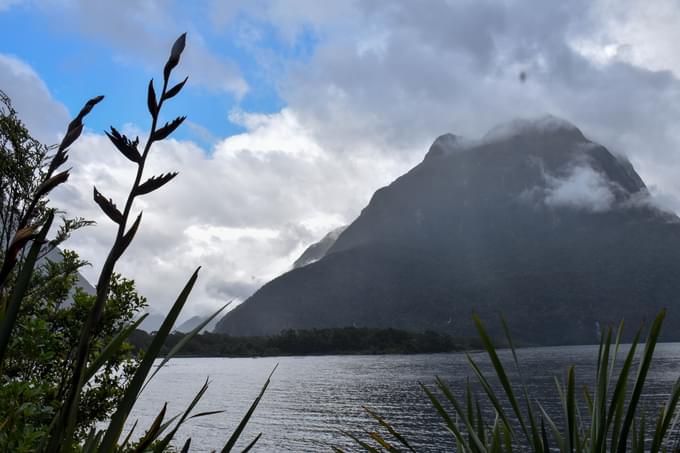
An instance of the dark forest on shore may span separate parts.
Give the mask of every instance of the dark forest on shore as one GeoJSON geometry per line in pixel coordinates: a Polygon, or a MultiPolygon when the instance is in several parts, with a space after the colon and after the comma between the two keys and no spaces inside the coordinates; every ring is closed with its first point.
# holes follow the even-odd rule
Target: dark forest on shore
{"type": "MultiPolygon", "coordinates": [[[[450,352],[473,349],[482,349],[482,344],[478,339],[451,336],[430,331],[418,333],[395,329],[386,329],[351,327],[339,328],[299,330],[291,329],[285,330],[276,335],[266,336],[240,337],[206,332],[193,338],[183,347],[181,355],[187,357],[251,357],[301,355],[364,354],[405,354],[450,352]]],[[[138,329],[129,339],[136,348],[144,350],[152,341],[153,335],[138,329]]],[[[168,352],[188,334],[173,332],[167,339],[161,351],[161,355],[168,352]]]]}

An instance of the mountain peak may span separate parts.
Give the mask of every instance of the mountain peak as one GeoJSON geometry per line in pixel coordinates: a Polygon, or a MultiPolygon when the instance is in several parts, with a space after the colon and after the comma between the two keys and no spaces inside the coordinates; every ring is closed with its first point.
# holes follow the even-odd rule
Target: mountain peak
{"type": "MultiPolygon", "coordinates": [[[[269,334],[292,328],[317,328],[350,326],[391,327],[416,331],[433,330],[461,336],[474,335],[469,316],[474,312],[488,320],[491,334],[502,334],[501,325],[492,324],[500,312],[523,341],[540,344],[588,343],[595,340],[593,326],[610,324],[624,318],[636,323],[677,300],[680,287],[680,223],[670,221],[656,209],[637,202],[646,186],[629,162],[583,136],[578,127],[550,115],[532,120],[517,120],[495,127],[481,139],[473,141],[450,134],[440,135],[429,149],[429,158],[375,193],[366,207],[319,259],[272,280],[223,318],[215,330],[236,335],[269,334]]],[[[680,314],[667,323],[680,332],[680,314]]]]}
{"type": "Polygon", "coordinates": [[[454,152],[466,150],[485,145],[489,145],[510,140],[519,137],[524,137],[530,141],[538,137],[559,136],[579,142],[588,141],[579,128],[567,120],[548,114],[536,118],[521,118],[498,124],[492,128],[480,139],[469,139],[455,134],[447,133],[440,136],[433,142],[426,155],[425,160],[447,155],[454,152]]]}
{"type": "Polygon", "coordinates": [[[528,136],[543,135],[559,133],[572,135],[578,139],[586,139],[581,131],[572,123],[564,119],[548,114],[536,118],[526,119],[515,119],[498,125],[489,130],[482,139],[483,142],[494,142],[507,140],[519,136],[528,136]]]}
{"type": "Polygon", "coordinates": [[[452,151],[462,147],[464,139],[461,137],[450,133],[446,133],[438,137],[433,143],[426,154],[425,159],[427,159],[444,155],[452,151]]]}

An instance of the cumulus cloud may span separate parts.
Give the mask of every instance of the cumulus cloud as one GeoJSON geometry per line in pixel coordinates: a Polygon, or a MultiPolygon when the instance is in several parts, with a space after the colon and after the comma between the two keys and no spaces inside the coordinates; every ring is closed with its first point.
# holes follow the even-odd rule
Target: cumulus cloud
{"type": "MultiPolygon", "coordinates": [[[[240,112],[234,113],[246,128],[245,132],[219,141],[209,152],[192,142],[169,140],[156,145],[148,163],[147,176],[177,169],[180,175],[161,190],[139,199],[133,212],[144,211],[142,225],[133,244],[120,262],[119,270],[125,275],[136,279],[141,292],[147,296],[155,310],[162,311],[168,308],[185,281],[197,266],[202,266],[201,276],[184,315],[202,314],[231,299],[241,300],[268,280],[292,268],[293,263],[307,246],[321,238],[330,230],[354,219],[375,190],[405,171],[414,163],[401,160],[380,162],[359,154],[338,158],[323,150],[301,125],[293,113],[285,110],[277,114],[263,115],[240,112]]],[[[73,214],[97,220],[98,225],[76,233],[68,245],[94,264],[84,274],[94,280],[115,234],[113,226],[92,201],[92,185],[120,205],[134,176],[132,164],[119,154],[103,135],[87,134],[73,146],[70,162],[74,169],[68,184],[54,191],[54,204],[73,214]]]]}
{"type": "Polygon", "coordinates": [[[63,105],[54,99],[45,83],[29,64],[14,56],[0,53],[0,89],[4,90],[11,99],[14,108],[34,137],[46,143],[57,143],[58,134],[62,133],[69,120],[68,111],[63,105]]]}

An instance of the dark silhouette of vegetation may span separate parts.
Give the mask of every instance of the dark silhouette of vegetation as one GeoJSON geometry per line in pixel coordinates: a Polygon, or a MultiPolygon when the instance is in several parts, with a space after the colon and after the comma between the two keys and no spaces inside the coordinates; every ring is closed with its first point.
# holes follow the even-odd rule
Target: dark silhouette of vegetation
{"type": "MultiPolygon", "coordinates": [[[[577,389],[574,366],[569,367],[564,380],[555,379],[557,393],[561,399],[562,413],[549,415],[524,380],[515,349],[504,319],[502,323],[511,351],[518,382],[512,382],[482,321],[475,315],[474,322],[494,370],[496,382],[492,382],[468,353],[467,360],[483,392],[483,399],[474,393],[468,381],[462,399],[438,376],[434,388],[421,384],[421,388],[441,418],[442,424],[431,429],[445,429],[454,438],[458,452],[483,452],[496,453],[518,451],[532,451],[536,453],[611,452],[655,453],[680,451],[677,435],[674,431],[678,416],[676,410],[680,397],[680,378],[677,379],[665,403],[649,412],[641,400],[642,394],[666,312],[662,310],[651,325],[643,350],[636,359],[642,328],[637,331],[628,351],[620,351],[623,326],[623,321],[615,332],[611,327],[602,332],[595,374],[595,386],[591,389],[587,385],[577,389]]],[[[364,408],[369,416],[380,426],[381,431],[367,431],[369,439],[347,432],[361,450],[371,452],[415,451],[406,438],[389,422],[369,408],[364,408]]],[[[341,448],[333,447],[336,453],[343,452],[341,448]]]]}
{"type": "MultiPolygon", "coordinates": [[[[62,141],[48,159],[47,149],[33,140],[6,102],[0,129],[8,134],[0,142],[3,147],[2,162],[2,247],[0,254],[0,394],[0,450],[61,452],[166,451],[182,423],[192,418],[217,414],[223,411],[191,413],[209,386],[207,380],[184,413],[167,419],[165,407],[161,408],[155,420],[139,440],[131,441],[135,427],[123,437],[123,429],[130,413],[141,392],[162,366],[213,318],[208,319],[173,347],[159,364],[154,364],[198,277],[198,269],[192,275],[142,355],[130,360],[128,338],[145,318],[132,322],[133,314],[146,303],[135,292],[131,282],[119,278],[113,271],[117,262],[132,242],[141,222],[141,212],[132,222],[130,217],[135,199],[161,188],[176,176],[174,172],[143,179],[145,163],[153,144],[165,139],[181,125],[186,117],[179,117],[161,126],[160,115],[163,104],[178,94],[188,80],[169,86],[171,72],[178,64],[185,45],[184,33],[174,43],[163,72],[162,89],[157,96],[152,79],[148,86],[147,106],[153,122],[141,152],[139,138],[132,140],[112,128],[107,134],[114,146],[137,167],[136,175],[122,211],[94,187],[94,201],[118,227],[113,246],[107,256],[98,278],[95,296],[86,296],[76,290],[70,307],[64,308],[60,302],[73,290],[74,274],[80,264],[74,256],[65,255],[64,264],[70,271],[60,270],[60,280],[48,279],[54,268],[48,261],[47,268],[48,281],[37,265],[39,257],[52,245],[46,238],[56,214],[46,198],[50,191],[67,180],[70,170],[60,170],[68,158],[68,149],[82,133],[84,118],[104,97],[98,96],[90,100],[70,124],[62,141]],[[104,427],[93,424],[105,416],[109,420],[104,427]],[[122,375],[111,374],[122,367],[122,375]],[[26,371],[33,367],[34,375],[26,371]]],[[[269,384],[268,378],[261,391],[223,448],[223,452],[231,452],[269,384]]],[[[261,436],[256,436],[243,450],[250,450],[261,436]]],[[[77,221],[66,225],[66,229],[81,226],[77,221]]],[[[188,438],[181,451],[188,451],[191,442],[188,438]]],[[[56,238],[64,239],[64,227],[56,238]]]]}
{"type": "MultiPolygon", "coordinates": [[[[238,337],[215,333],[204,333],[193,337],[182,349],[182,356],[195,357],[237,357],[307,355],[362,354],[408,354],[449,352],[473,349],[481,349],[483,343],[473,338],[460,338],[434,332],[417,333],[394,329],[384,329],[347,327],[341,328],[298,330],[285,330],[276,335],[253,337],[238,337]]],[[[136,330],[129,340],[137,349],[145,350],[151,340],[151,335],[141,330],[136,330]]],[[[160,354],[166,353],[188,335],[176,332],[168,336],[160,354]]]]}

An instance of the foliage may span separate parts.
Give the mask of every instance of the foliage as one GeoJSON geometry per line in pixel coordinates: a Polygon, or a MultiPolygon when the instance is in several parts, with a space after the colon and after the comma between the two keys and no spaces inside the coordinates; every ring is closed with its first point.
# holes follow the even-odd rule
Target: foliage
{"type": "MultiPolygon", "coordinates": [[[[53,176],[57,167],[51,164],[67,158],[66,149],[60,146],[55,154],[51,159],[49,153],[55,149],[44,145],[32,137],[12,106],[10,99],[4,92],[0,91],[0,263],[0,295],[6,293],[2,290],[10,285],[4,283],[12,278],[12,272],[18,261],[21,250],[33,237],[37,226],[48,214],[48,194],[53,188],[67,180],[69,175],[68,170],[53,176]]],[[[81,218],[67,218],[62,215],[62,223],[56,235],[42,251],[44,255],[52,248],[65,241],[74,230],[93,223],[81,218]]],[[[82,129],[81,115],[73,121],[73,131],[78,132],[82,129]]],[[[64,139],[75,139],[73,133],[64,139]]],[[[97,103],[96,98],[90,107],[97,103]]]]}
{"type": "MultiPolygon", "coordinates": [[[[182,349],[182,356],[242,357],[300,355],[353,354],[407,354],[448,352],[482,348],[482,343],[473,338],[459,338],[430,331],[422,333],[418,333],[395,329],[345,327],[341,328],[285,330],[278,334],[269,336],[239,337],[207,332],[194,337],[182,349]]],[[[129,340],[136,348],[141,349],[150,342],[151,336],[143,331],[136,331],[129,340]]],[[[163,355],[187,335],[175,331],[168,338],[161,352],[163,355]]]]}
{"type": "MultiPolygon", "coordinates": [[[[10,343],[0,382],[0,414],[11,417],[0,436],[0,446],[8,450],[36,449],[46,432],[63,396],[63,382],[69,378],[70,370],[68,366],[71,351],[79,336],[83,320],[94,303],[94,297],[75,286],[78,278],[78,269],[84,264],[74,252],[65,251],[62,261],[46,262],[36,270],[29,292],[24,298],[10,343]],[[23,427],[29,427],[35,434],[27,437],[23,434],[23,427]],[[22,409],[27,407],[37,409],[29,412],[22,409]]],[[[132,355],[132,346],[125,342],[100,370],[84,390],[80,402],[75,434],[81,440],[87,430],[97,422],[104,421],[121,398],[126,385],[137,366],[138,358],[132,355]]],[[[114,338],[118,331],[131,323],[137,311],[146,306],[146,300],[135,292],[134,282],[114,273],[104,317],[92,340],[89,362],[101,353],[103,348],[114,338]]]]}
{"type": "MultiPolygon", "coordinates": [[[[445,429],[453,435],[459,452],[508,452],[527,449],[540,453],[553,451],[566,452],[657,452],[678,451],[678,446],[671,437],[677,416],[676,409],[680,395],[680,379],[673,385],[667,402],[657,409],[655,420],[647,426],[645,409],[640,403],[642,391],[648,374],[665,315],[662,310],[651,327],[634,376],[633,370],[641,329],[637,333],[622,362],[619,358],[623,321],[616,332],[610,328],[602,334],[595,374],[595,389],[584,388],[582,393],[576,390],[574,366],[569,368],[563,383],[556,379],[556,391],[562,403],[562,414],[549,415],[537,400],[531,396],[522,376],[516,352],[506,326],[503,322],[520,383],[512,383],[485,328],[476,316],[475,323],[495,371],[497,383],[491,382],[471,356],[466,355],[470,366],[484,392],[484,401],[494,408],[491,420],[482,410],[479,399],[467,385],[463,401],[455,395],[447,384],[437,377],[436,384],[439,395],[431,388],[421,384],[422,389],[443,421],[445,429]],[[502,393],[495,390],[500,386],[502,393]]],[[[389,435],[384,436],[378,432],[369,432],[371,441],[364,441],[350,433],[346,433],[365,451],[398,451],[402,448],[414,451],[408,441],[395,427],[368,408],[367,412],[389,435]]]]}
{"type": "MultiPolygon", "coordinates": [[[[32,137],[13,109],[10,99],[4,92],[0,91],[0,188],[0,247],[1,253],[7,250],[21,218],[25,217],[33,195],[43,179],[46,171],[49,148],[32,137]]],[[[37,217],[44,214],[47,201],[43,198],[38,204],[36,212],[37,217]]]]}
{"type": "MultiPolygon", "coordinates": [[[[167,420],[165,407],[161,409],[155,421],[135,444],[130,443],[132,431],[122,440],[124,425],[143,388],[155,374],[191,337],[179,343],[150,374],[160,350],[185,303],[198,276],[198,268],[186,284],[142,357],[136,362],[125,362],[129,349],[125,341],[144,319],[130,323],[130,309],[143,305],[143,299],[130,299],[131,283],[115,276],[115,264],[132,242],[141,222],[141,213],[131,223],[130,214],[136,197],[155,191],[175,177],[174,172],[143,180],[144,166],[153,144],[166,138],[180,126],[184,117],[159,125],[160,113],[164,103],[179,93],[187,80],[169,87],[171,72],[178,64],[185,45],[185,34],[176,40],[164,69],[162,90],[157,96],[152,79],[149,85],[147,103],[152,122],[148,137],[142,151],[138,149],[139,139],[131,140],[112,127],[108,135],[115,148],[138,167],[136,176],[122,211],[95,188],[94,201],[118,227],[114,243],[103,265],[96,286],[96,296],[88,298],[76,291],[74,306],[59,324],[54,320],[43,319],[34,299],[42,300],[40,294],[32,293],[31,281],[42,276],[34,271],[55,215],[54,210],[46,207],[45,197],[54,188],[68,180],[69,170],[55,173],[68,160],[68,150],[84,129],[82,120],[104,96],[90,99],[71,123],[45,170],[33,176],[41,182],[26,189],[25,209],[11,225],[13,234],[3,254],[0,272],[0,291],[4,294],[0,314],[0,368],[3,378],[2,386],[7,412],[0,413],[0,427],[13,426],[11,434],[24,449],[55,452],[79,450],[85,452],[127,451],[134,445],[134,451],[162,451],[168,448],[179,426],[188,419],[214,413],[191,413],[207,388],[207,381],[183,415],[167,420]],[[46,349],[39,338],[25,338],[55,327],[71,344],[66,353],[51,343],[46,349]],[[84,421],[91,420],[110,409],[114,410],[103,430],[99,430],[93,425],[83,437],[84,421]],[[36,366],[44,375],[35,385],[29,382],[23,366],[36,366]],[[126,378],[116,384],[107,380],[107,370],[120,369],[126,378]],[[46,403],[42,397],[51,390],[50,377],[59,377],[58,392],[46,403]],[[25,345],[29,352],[20,360],[6,352],[25,345]],[[49,420],[47,432],[32,422],[38,420],[49,420]],[[19,314],[33,313],[28,322],[19,314]],[[101,388],[113,385],[112,395],[101,388]],[[5,372],[14,366],[13,376],[5,372]]],[[[44,298],[48,301],[39,309],[59,308],[59,296],[69,287],[69,280],[46,284],[44,298]]],[[[269,378],[241,422],[223,448],[223,452],[231,452],[269,384],[269,378]]],[[[249,450],[258,440],[258,435],[243,451],[249,450]]],[[[200,326],[190,335],[195,335],[204,326],[200,326]]],[[[189,450],[189,439],[182,451],[189,450]]]]}

